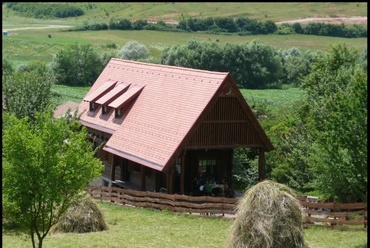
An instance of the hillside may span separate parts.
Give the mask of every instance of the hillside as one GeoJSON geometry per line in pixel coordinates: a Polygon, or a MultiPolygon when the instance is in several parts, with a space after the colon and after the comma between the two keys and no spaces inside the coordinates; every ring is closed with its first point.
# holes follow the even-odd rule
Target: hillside
{"type": "MultiPolygon", "coordinates": [[[[208,2],[145,2],[141,3],[137,2],[110,2],[106,3],[102,2],[80,3],[67,3],[81,8],[85,13],[83,16],[70,18],[60,18],[57,20],[51,20],[46,18],[38,19],[27,17],[23,17],[3,5],[3,29],[8,29],[17,26],[23,26],[28,23],[31,26],[37,26],[43,23],[66,25],[75,25],[80,24],[84,21],[104,21],[108,22],[111,18],[126,18],[131,20],[144,19],[150,21],[157,21],[161,20],[170,23],[176,23],[183,18],[188,18],[225,17],[225,16],[250,18],[262,21],[271,20],[278,23],[295,20],[311,18],[318,20],[321,18],[335,18],[349,24],[354,22],[350,22],[348,18],[356,17],[367,18],[367,2],[307,2],[283,2],[273,3],[273,9],[271,3],[235,2],[228,3],[208,2]]],[[[362,20],[361,24],[368,24],[362,20]]]]}

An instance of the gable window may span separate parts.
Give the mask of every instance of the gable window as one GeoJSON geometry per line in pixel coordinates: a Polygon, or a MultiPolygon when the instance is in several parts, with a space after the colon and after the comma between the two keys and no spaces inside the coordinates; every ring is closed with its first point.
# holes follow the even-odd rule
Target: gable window
{"type": "Polygon", "coordinates": [[[107,105],[103,105],[102,108],[102,114],[104,115],[108,113],[108,109],[107,105]]]}
{"type": "Polygon", "coordinates": [[[90,111],[95,111],[95,106],[94,102],[90,102],[90,111]]]}
{"type": "Polygon", "coordinates": [[[115,118],[120,118],[121,116],[121,109],[115,109],[115,118]]]}

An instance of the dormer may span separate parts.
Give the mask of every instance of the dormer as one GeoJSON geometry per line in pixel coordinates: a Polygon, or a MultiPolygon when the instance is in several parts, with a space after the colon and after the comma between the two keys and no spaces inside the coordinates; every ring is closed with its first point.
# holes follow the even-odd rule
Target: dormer
{"type": "Polygon", "coordinates": [[[104,115],[108,113],[110,109],[109,109],[108,105],[115,100],[121,95],[125,92],[126,92],[130,85],[129,83],[121,83],[123,84],[119,84],[107,93],[101,97],[97,100],[96,99],[96,103],[102,106],[102,115],[104,115]]]}
{"type": "Polygon", "coordinates": [[[121,117],[123,113],[122,109],[127,106],[131,101],[137,97],[145,86],[135,85],[127,90],[125,93],[120,96],[115,100],[107,106],[115,109],[115,118],[119,118],[121,117]]]}
{"type": "Polygon", "coordinates": [[[110,80],[106,82],[97,89],[90,94],[86,96],[83,100],[89,102],[89,111],[95,111],[98,105],[97,106],[96,100],[103,96],[105,94],[112,89],[116,85],[117,81],[110,80]]]}

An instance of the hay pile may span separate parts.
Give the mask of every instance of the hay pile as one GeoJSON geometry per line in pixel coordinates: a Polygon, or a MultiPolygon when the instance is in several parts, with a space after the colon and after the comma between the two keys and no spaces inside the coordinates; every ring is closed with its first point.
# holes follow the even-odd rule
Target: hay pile
{"type": "Polygon", "coordinates": [[[232,248],[302,248],[307,246],[304,242],[304,237],[302,222],[302,207],[300,203],[295,197],[293,190],[286,186],[269,180],[266,180],[257,184],[245,192],[244,196],[239,200],[237,208],[237,216],[233,223],[227,242],[227,247],[232,248]]]}
{"type": "Polygon", "coordinates": [[[88,195],[84,194],[79,200],[71,204],[66,213],[58,222],[51,231],[53,233],[59,232],[66,233],[71,233],[69,232],[78,233],[83,233],[101,231],[108,230],[108,226],[100,209],[96,202],[88,195]]]}

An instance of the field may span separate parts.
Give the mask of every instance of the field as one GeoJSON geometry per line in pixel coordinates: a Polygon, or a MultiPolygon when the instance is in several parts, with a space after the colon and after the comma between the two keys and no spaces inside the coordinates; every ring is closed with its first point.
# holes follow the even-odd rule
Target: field
{"type": "Polygon", "coordinates": [[[62,32],[68,28],[50,28],[13,30],[19,28],[35,28],[46,27],[50,25],[69,25],[73,26],[80,25],[85,21],[109,22],[110,18],[114,17],[134,19],[162,20],[167,21],[178,21],[181,15],[202,18],[210,16],[229,16],[231,12],[233,16],[240,16],[258,19],[262,21],[269,20],[278,21],[309,17],[326,16],[332,17],[345,16],[367,16],[367,3],[274,3],[274,9],[267,3],[208,3],[203,3],[92,3],[92,9],[87,10],[87,3],[78,3],[85,11],[87,15],[76,18],[67,18],[55,20],[20,17],[13,12],[3,6],[3,30],[10,30],[10,36],[3,36],[3,56],[10,58],[16,67],[27,63],[32,60],[41,60],[47,63],[51,62],[53,56],[59,51],[72,44],[91,44],[102,54],[107,52],[116,54],[125,43],[131,40],[135,40],[145,45],[150,51],[150,61],[155,63],[159,62],[162,51],[167,47],[177,44],[184,45],[191,39],[210,41],[218,41],[222,44],[228,43],[237,44],[258,40],[272,46],[277,49],[296,47],[302,50],[316,50],[329,51],[331,44],[346,43],[361,52],[367,45],[367,38],[357,38],[353,39],[306,35],[252,35],[248,36],[208,34],[202,33],[179,33],[151,31],[114,31],[110,30],[98,31],[62,32]],[[110,49],[105,46],[115,43],[117,49],[110,49]],[[52,38],[47,38],[48,34],[52,34],[52,38]]]}
{"type": "MultiPolygon", "coordinates": [[[[81,234],[52,234],[47,236],[44,241],[44,247],[73,248],[87,247],[92,248],[101,248],[105,247],[114,248],[142,248],[146,247],[161,248],[171,248],[175,247],[190,248],[204,247],[215,248],[221,248],[225,247],[225,243],[232,220],[204,218],[177,213],[173,213],[166,211],[158,211],[150,209],[134,209],[101,203],[100,205],[104,214],[109,227],[109,231],[81,234]]],[[[310,248],[363,248],[367,247],[367,236],[366,232],[356,231],[325,230],[317,228],[310,229],[304,229],[305,239],[310,248]]],[[[16,232],[9,229],[5,229],[3,224],[3,234],[2,239],[4,248],[18,248],[29,247],[31,243],[16,232]]]]}
{"type": "MultiPolygon", "coordinates": [[[[3,8],[3,30],[10,30],[10,36],[3,36],[3,57],[9,58],[16,67],[27,63],[32,60],[41,60],[49,64],[57,52],[72,44],[91,44],[101,53],[109,52],[116,53],[127,41],[135,40],[147,46],[151,52],[150,61],[158,63],[162,50],[176,44],[184,45],[190,39],[210,41],[218,41],[223,44],[228,43],[237,44],[251,41],[257,39],[276,48],[286,48],[296,47],[303,50],[319,50],[328,51],[331,44],[346,43],[360,52],[367,44],[367,38],[350,39],[318,36],[296,35],[253,35],[249,36],[227,35],[218,35],[199,33],[179,33],[148,31],[97,31],[63,32],[63,28],[40,28],[50,25],[64,25],[73,26],[80,25],[85,21],[109,21],[113,16],[122,18],[173,21],[178,21],[182,16],[186,17],[231,16],[239,16],[264,20],[280,21],[319,16],[337,17],[342,16],[367,16],[367,2],[318,3],[310,2],[274,3],[274,8],[271,8],[271,3],[209,3],[195,2],[186,4],[177,2],[155,3],[92,3],[92,9],[87,10],[88,3],[74,3],[83,6],[87,14],[80,18],[70,18],[54,20],[29,18],[17,16],[13,12],[3,8]],[[117,44],[117,49],[106,48],[106,44],[117,44]],[[46,38],[49,33],[53,38],[46,38]],[[18,28],[28,28],[16,30],[18,28]]],[[[107,232],[80,234],[53,234],[46,237],[44,247],[131,247],[135,248],[148,247],[188,247],[194,248],[199,247],[220,248],[224,247],[228,231],[233,221],[189,216],[165,211],[161,212],[148,209],[134,209],[100,204],[110,228],[107,232]]],[[[306,241],[310,248],[367,248],[367,234],[363,232],[353,232],[312,228],[304,230],[306,241]]],[[[249,104],[266,101],[272,109],[291,104],[296,100],[302,99],[304,93],[296,87],[282,90],[240,90],[249,104]]],[[[53,90],[61,94],[63,98],[57,99],[57,105],[67,101],[80,102],[91,87],[70,87],[53,84],[53,90]]],[[[17,232],[3,225],[2,231],[3,247],[8,248],[30,247],[32,243],[17,232]]]]}

